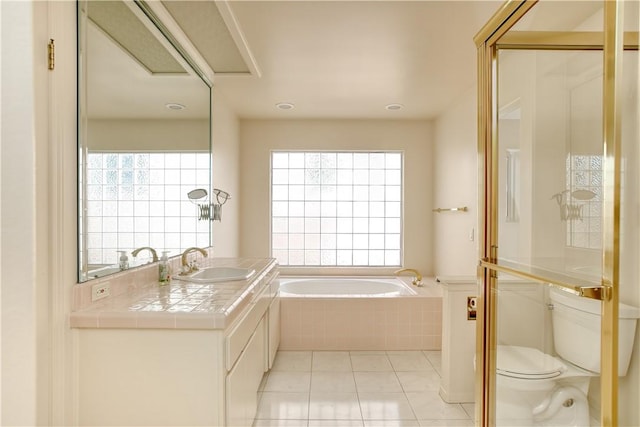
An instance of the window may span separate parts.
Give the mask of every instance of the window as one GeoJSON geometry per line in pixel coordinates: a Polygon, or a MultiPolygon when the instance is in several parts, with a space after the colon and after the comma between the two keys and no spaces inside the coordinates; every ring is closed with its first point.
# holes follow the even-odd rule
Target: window
{"type": "Polygon", "coordinates": [[[272,152],[271,189],[271,241],[272,255],[284,266],[400,266],[402,242],[402,152],[272,152]]]}
{"type": "Polygon", "coordinates": [[[124,250],[128,252],[138,247],[147,246],[178,253],[191,246],[209,246],[209,221],[199,222],[197,209],[185,195],[196,187],[209,188],[209,152],[159,153],[114,153],[92,152],[87,154],[87,259],[89,264],[117,264],[117,250],[124,250]]]}

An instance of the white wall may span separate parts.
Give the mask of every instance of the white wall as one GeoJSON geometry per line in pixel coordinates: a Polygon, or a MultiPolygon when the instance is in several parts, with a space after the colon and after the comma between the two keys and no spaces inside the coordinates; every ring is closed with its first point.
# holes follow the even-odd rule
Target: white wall
{"type": "Polygon", "coordinates": [[[239,121],[235,113],[228,107],[228,102],[220,92],[216,91],[214,86],[213,101],[213,125],[212,146],[213,154],[212,177],[213,187],[226,191],[231,194],[231,198],[225,204],[222,211],[222,221],[213,221],[212,242],[215,257],[237,257],[239,253],[239,236],[241,199],[240,194],[240,163],[239,121]]]}
{"type": "Polygon", "coordinates": [[[434,274],[446,276],[471,275],[475,277],[478,259],[477,244],[477,186],[478,188],[476,89],[472,88],[435,121],[433,168],[434,177],[433,206],[445,208],[468,206],[469,212],[445,212],[432,214],[434,234],[434,274]],[[473,229],[474,241],[469,239],[473,229]]]}
{"type": "Polygon", "coordinates": [[[241,213],[240,254],[246,257],[264,257],[270,255],[270,151],[277,149],[306,150],[404,150],[404,266],[417,269],[425,275],[433,275],[433,235],[431,222],[432,212],[432,125],[426,121],[339,120],[241,120],[241,213]]]}

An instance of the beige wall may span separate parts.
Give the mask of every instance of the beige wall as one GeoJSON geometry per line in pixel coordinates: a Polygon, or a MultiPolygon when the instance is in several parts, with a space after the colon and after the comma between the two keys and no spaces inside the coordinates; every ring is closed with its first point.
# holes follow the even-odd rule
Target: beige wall
{"type": "Polygon", "coordinates": [[[238,257],[239,249],[240,199],[240,177],[239,156],[240,152],[239,135],[239,121],[236,115],[229,107],[224,97],[214,88],[213,99],[213,120],[212,143],[213,156],[212,175],[213,187],[226,191],[231,195],[231,199],[227,201],[223,208],[222,221],[212,221],[212,244],[215,257],[238,257]]]}
{"type": "Polygon", "coordinates": [[[418,268],[425,275],[433,275],[432,194],[433,183],[432,164],[432,125],[426,121],[337,120],[241,120],[241,210],[240,255],[247,257],[264,257],[270,255],[270,152],[275,149],[306,150],[403,150],[405,166],[404,175],[404,263],[405,267],[418,268]]]}
{"type": "Polygon", "coordinates": [[[478,177],[477,164],[476,102],[475,87],[468,92],[435,121],[434,170],[434,207],[446,208],[468,206],[469,212],[444,212],[433,215],[434,241],[434,262],[435,274],[444,276],[475,275],[478,257],[477,248],[477,181],[478,177]],[[469,239],[473,232],[473,241],[469,239]]]}
{"type": "MultiPolygon", "coordinates": [[[[3,108],[1,117],[0,180],[1,233],[0,246],[0,304],[1,369],[0,380],[0,425],[45,425],[49,422],[51,361],[50,347],[51,339],[49,302],[51,297],[49,270],[49,214],[53,214],[48,203],[49,176],[48,93],[48,79],[45,61],[39,48],[47,44],[47,4],[43,2],[0,2],[2,38],[10,34],[11,43],[2,43],[2,105],[11,108],[3,108]]],[[[76,99],[72,90],[69,99],[76,99]]]]}
{"type": "Polygon", "coordinates": [[[201,151],[209,151],[209,125],[208,120],[157,120],[145,119],[137,120],[117,119],[113,120],[101,119],[94,119],[88,121],[88,138],[90,151],[201,151]]]}

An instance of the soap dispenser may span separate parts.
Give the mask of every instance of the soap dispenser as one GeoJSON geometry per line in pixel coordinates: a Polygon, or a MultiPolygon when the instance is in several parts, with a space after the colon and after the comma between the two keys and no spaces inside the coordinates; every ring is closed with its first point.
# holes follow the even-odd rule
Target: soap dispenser
{"type": "Polygon", "coordinates": [[[159,281],[162,286],[170,282],[171,274],[171,270],[170,265],[168,259],[168,251],[163,251],[160,259],[159,266],[159,281]]]}
{"type": "Polygon", "coordinates": [[[119,262],[119,268],[121,271],[125,270],[129,268],[129,262],[128,257],[126,253],[126,251],[117,251],[120,253],[119,262]]]}

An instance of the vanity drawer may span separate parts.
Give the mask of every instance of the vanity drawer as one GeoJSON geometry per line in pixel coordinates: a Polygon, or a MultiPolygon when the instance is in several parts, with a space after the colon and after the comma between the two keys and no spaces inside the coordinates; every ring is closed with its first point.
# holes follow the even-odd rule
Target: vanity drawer
{"type": "Polygon", "coordinates": [[[239,321],[226,338],[226,367],[227,371],[231,370],[237,359],[246,345],[268,308],[271,299],[269,289],[271,288],[267,285],[255,296],[250,304],[246,315],[239,321]]]}

